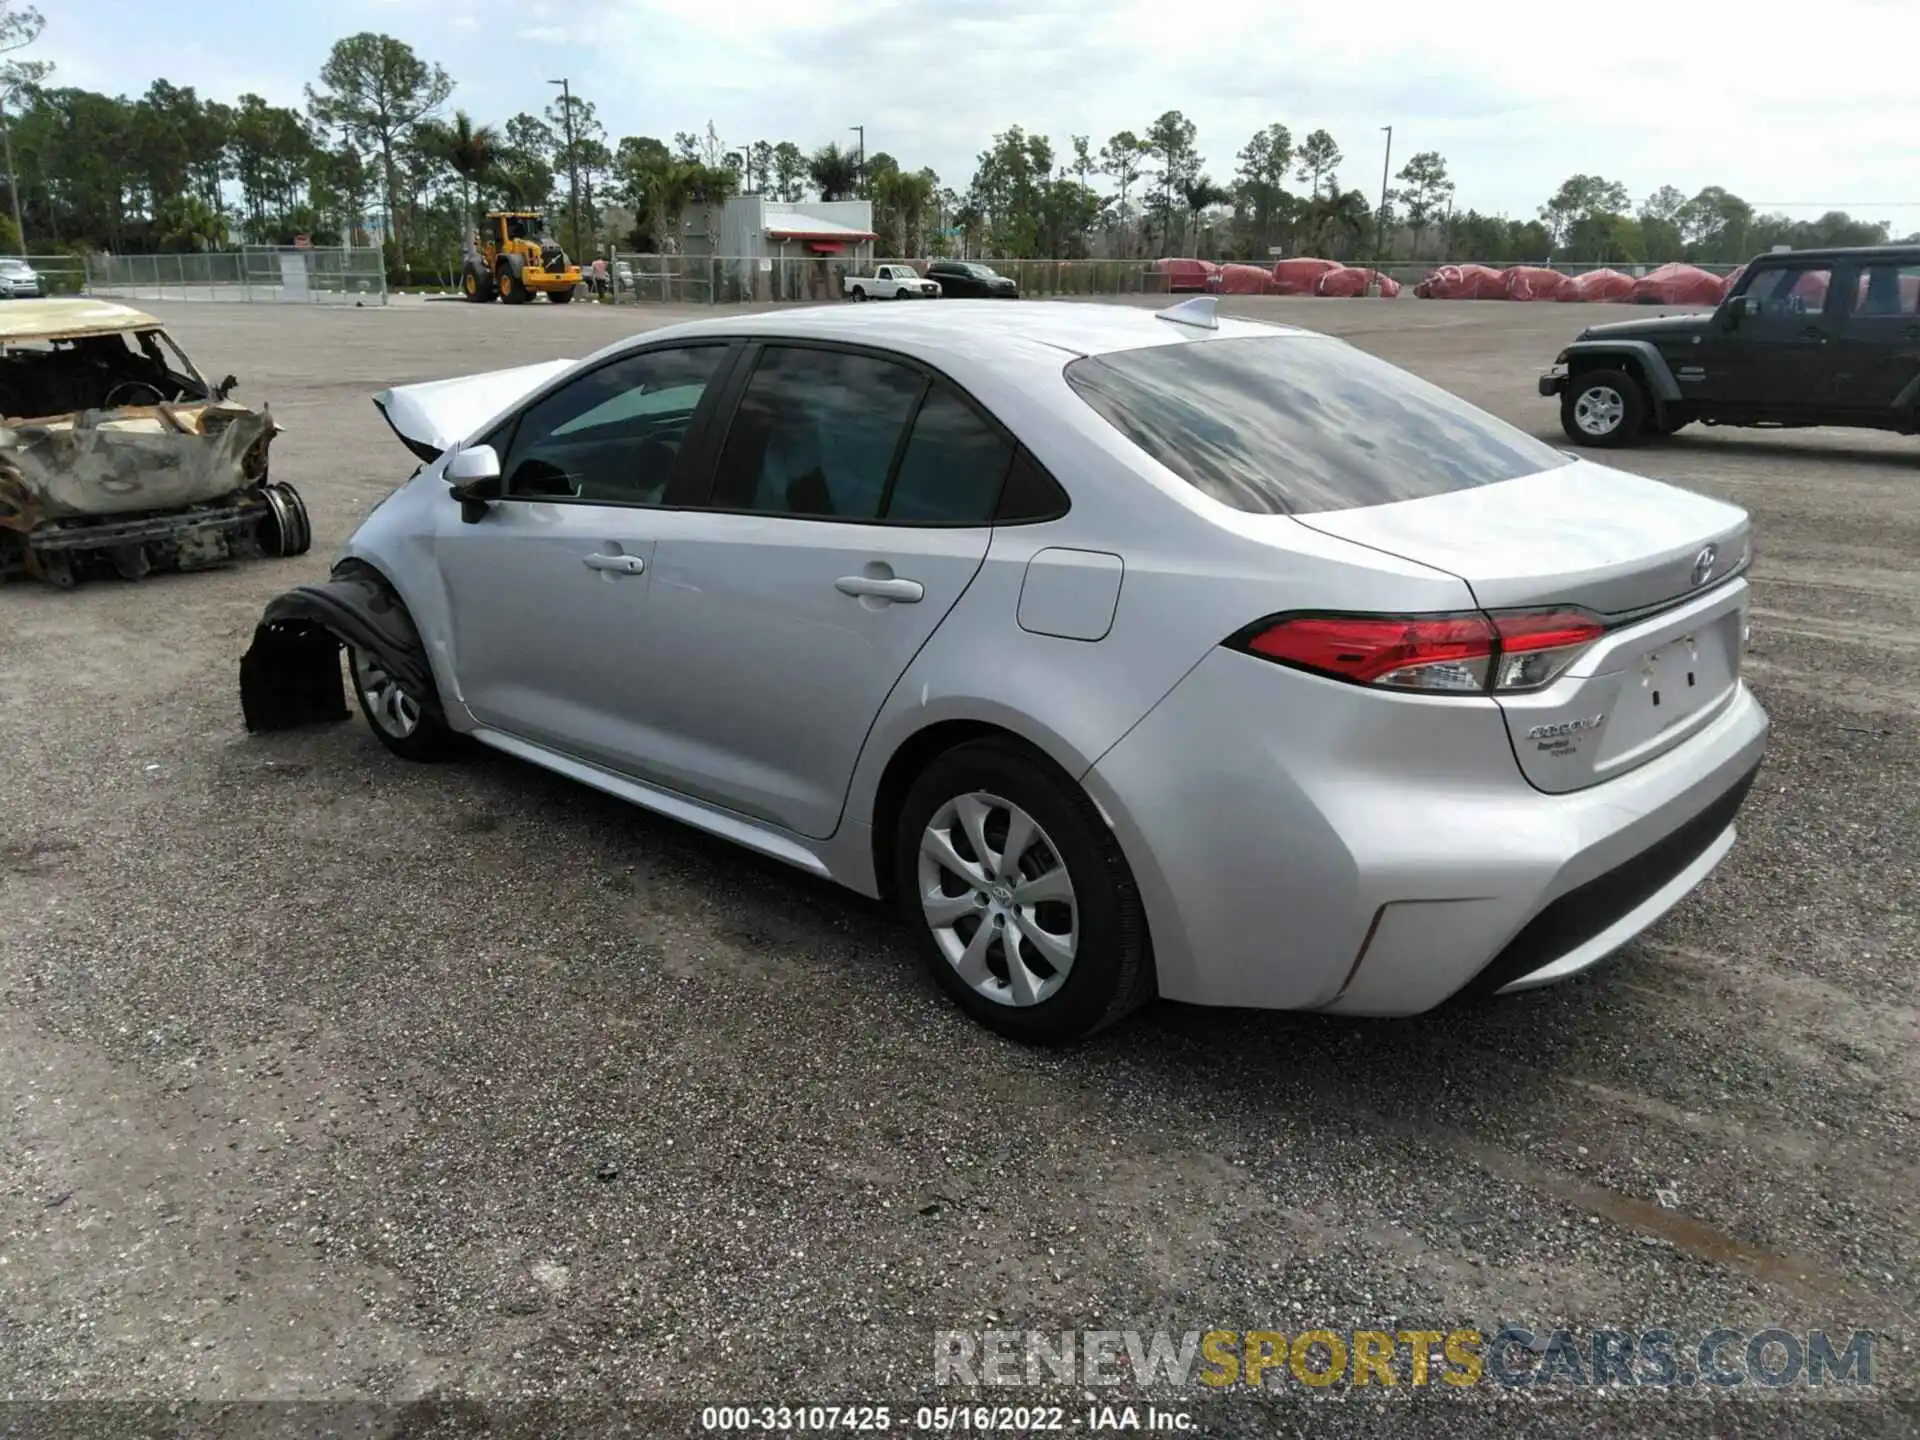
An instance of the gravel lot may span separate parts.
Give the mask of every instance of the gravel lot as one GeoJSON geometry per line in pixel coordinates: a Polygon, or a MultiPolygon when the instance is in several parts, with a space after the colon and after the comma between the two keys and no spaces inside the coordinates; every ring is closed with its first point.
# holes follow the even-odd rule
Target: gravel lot
{"type": "MultiPolygon", "coordinates": [[[[935,1330],[1575,1327],[1877,1330],[1879,1390],[1911,1396],[1920,1275],[1920,725],[1920,441],[1821,430],[1766,436],[1692,429],[1620,463],[1750,507],[1760,525],[1751,676],[1777,727],[1734,854],[1712,881],[1609,968],[1568,986],[1402,1023],[1157,1008],[1072,1053],[1033,1053],[990,1038],[941,999],[890,920],[868,903],[503,757],[425,768],[390,759],[360,723],[249,739],[238,715],[237,661],[268,598],[317,577],[362,514],[412,466],[366,398],[383,385],[570,355],[689,312],[413,303],[379,310],[157,305],[193,356],[283,419],[274,468],[308,497],[317,543],[304,559],[61,592],[14,583],[0,607],[0,1396],[412,1400],[427,1396],[654,1398],[652,1429],[697,1430],[699,1404],[972,1399],[931,1383],[935,1330]]],[[[1600,307],[1238,300],[1228,307],[1334,330],[1547,437],[1559,430],[1532,377],[1579,324],[1646,312],[1600,307]]],[[[1703,1403],[1524,1407],[1446,1395],[1420,1412],[1434,1432],[1692,1429],[1735,1424],[1703,1403]]],[[[1199,1412],[1217,1432],[1393,1429],[1407,1405],[1308,1411],[1290,1382],[1286,1399],[1199,1412]]],[[[1739,1403],[1740,1432],[1912,1433],[1891,1405],[1739,1403]]],[[[425,1434],[437,1412],[369,1411],[388,1430],[425,1434]]]]}

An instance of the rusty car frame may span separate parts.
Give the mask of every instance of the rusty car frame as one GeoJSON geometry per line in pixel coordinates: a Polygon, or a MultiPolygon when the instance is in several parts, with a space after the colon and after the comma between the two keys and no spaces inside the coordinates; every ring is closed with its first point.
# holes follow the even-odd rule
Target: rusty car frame
{"type": "Polygon", "coordinates": [[[137,579],[155,570],[204,570],[236,559],[304,554],[313,539],[305,504],[291,485],[268,478],[268,450],[280,428],[265,405],[255,409],[230,399],[235,376],[210,385],[154,316],[117,303],[87,298],[21,300],[0,309],[0,581],[18,574],[66,588],[94,573],[137,579]]]}

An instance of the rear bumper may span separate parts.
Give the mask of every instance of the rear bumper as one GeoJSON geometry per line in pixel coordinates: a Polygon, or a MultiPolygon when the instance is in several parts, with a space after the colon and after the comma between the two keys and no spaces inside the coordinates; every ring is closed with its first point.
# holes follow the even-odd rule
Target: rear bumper
{"type": "Polygon", "coordinates": [[[1764,753],[1769,721],[1744,685],[1708,726],[1680,746],[1620,777],[1567,795],[1542,794],[1524,780],[1493,702],[1391,697],[1288,672],[1223,650],[1205,661],[1085,777],[1127,853],[1147,907],[1162,995],[1189,1003],[1397,1016],[1424,1012],[1455,996],[1526,988],[1579,974],[1644,930],[1699,884],[1733,845],[1732,821],[1764,753]],[[1259,714],[1286,716],[1284,727],[1249,724],[1259,714]]]}

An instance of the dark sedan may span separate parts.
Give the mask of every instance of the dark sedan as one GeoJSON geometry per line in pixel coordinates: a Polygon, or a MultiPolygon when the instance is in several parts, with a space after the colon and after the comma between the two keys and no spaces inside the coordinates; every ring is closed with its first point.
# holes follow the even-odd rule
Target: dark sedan
{"type": "Polygon", "coordinates": [[[931,263],[926,270],[927,278],[938,281],[944,298],[1019,298],[1018,286],[1011,278],[999,275],[991,267],[975,262],[943,260],[931,263]]]}

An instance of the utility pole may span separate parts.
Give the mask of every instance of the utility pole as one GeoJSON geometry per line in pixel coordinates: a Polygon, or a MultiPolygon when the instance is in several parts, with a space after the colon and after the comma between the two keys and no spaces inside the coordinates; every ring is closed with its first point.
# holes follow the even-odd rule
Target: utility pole
{"type": "Polygon", "coordinates": [[[849,127],[851,131],[856,132],[859,138],[858,145],[858,159],[857,163],[860,192],[866,197],[867,188],[865,166],[864,125],[855,125],[849,127]]]}
{"type": "Polygon", "coordinates": [[[1383,173],[1380,206],[1377,217],[1375,270],[1377,280],[1379,276],[1379,267],[1384,256],[1384,226],[1386,217],[1392,136],[1393,126],[1382,127],[1386,135],[1386,145],[1383,160],[1383,173]]]}
{"type": "Polygon", "coordinates": [[[569,83],[565,78],[548,82],[561,87],[563,94],[563,108],[570,189],[570,228],[572,247],[569,259],[575,264],[580,263],[581,255],[579,232],[579,195],[575,143],[569,83]]]}
{"type": "Polygon", "coordinates": [[[5,115],[5,100],[11,98],[0,92],[0,145],[4,145],[4,154],[12,215],[19,241],[21,256],[28,255],[28,250],[20,206],[18,180],[11,148],[10,132],[5,115]]]}

